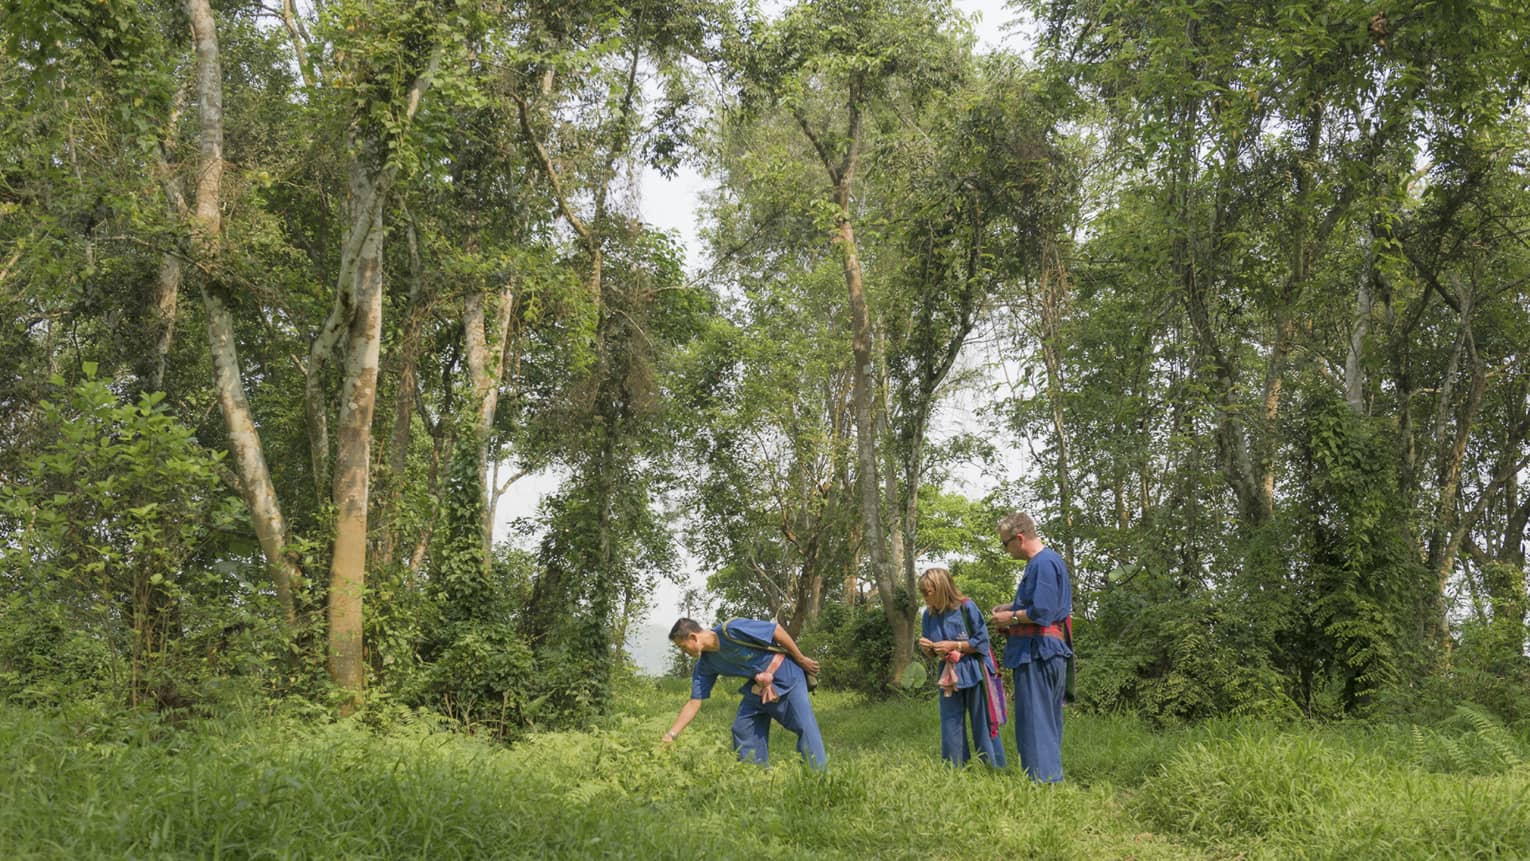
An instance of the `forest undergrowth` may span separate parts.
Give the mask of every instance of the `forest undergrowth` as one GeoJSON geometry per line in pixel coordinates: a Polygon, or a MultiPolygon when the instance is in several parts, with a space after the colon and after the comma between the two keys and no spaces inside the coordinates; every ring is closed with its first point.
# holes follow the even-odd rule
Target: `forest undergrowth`
{"type": "Polygon", "coordinates": [[[797,764],[791,735],[775,729],[769,769],[740,765],[727,748],[735,696],[721,689],[675,746],[663,748],[657,739],[686,695],[683,682],[637,680],[622,685],[612,713],[582,731],[538,733],[510,747],[449,730],[427,719],[342,720],[264,708],[172,727],[154,718],[108,717],[84,707],[59,712],[0,707],[0,853],[6,858],[832,858],[995,859],[1024,855],[1049,858],[1409,858],[1530,857],[1530,743],[1524,732],[1467,707],[1452,721],[1428,727],[1370,723],[1278,724],[1231,720],[1155,729],[1130,716],[1068,715],[1065,742],[1066,784],[1033,787],[1018,770],[951,769],[940,761],[933,703],[911,700],[871,703],[850,694],[820,691],[815,702],[831,759],[827,773],[816,774],[797,764]]]}

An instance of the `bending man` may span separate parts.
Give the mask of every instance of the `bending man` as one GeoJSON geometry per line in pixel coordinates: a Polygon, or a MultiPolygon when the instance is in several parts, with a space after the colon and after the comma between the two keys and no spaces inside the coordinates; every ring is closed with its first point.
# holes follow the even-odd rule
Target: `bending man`
{"type": "Polygon", "coordinates": [[[691,697],[662,739],[671,743],[692,720],[711,693],[719,674],[745,678],[740,705],[732,729],[733,744],[741,761],[767,764],[770,723],[774,720],[798,736],[797,750],[816,770],[825,767],[826,755],[809,694],[806,673],[818,673],[819,663],[804,656],[786,629],[771,622],[736,618],[708,630],[692,619],[680,618],[668,634],[672,643],[697,661],[693,671],[691,697]]]}

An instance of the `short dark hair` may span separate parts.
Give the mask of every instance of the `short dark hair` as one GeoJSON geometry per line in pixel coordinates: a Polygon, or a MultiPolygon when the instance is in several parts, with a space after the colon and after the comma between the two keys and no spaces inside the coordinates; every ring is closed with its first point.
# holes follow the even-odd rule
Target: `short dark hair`
{"type": "Polygon", "coordinates": [[[674,625],[670,631],[668,637],[671,642],[684,639],[692,634],[701,632],[705,629],[696,621],[687,617],[681,617],[674,625]]]}

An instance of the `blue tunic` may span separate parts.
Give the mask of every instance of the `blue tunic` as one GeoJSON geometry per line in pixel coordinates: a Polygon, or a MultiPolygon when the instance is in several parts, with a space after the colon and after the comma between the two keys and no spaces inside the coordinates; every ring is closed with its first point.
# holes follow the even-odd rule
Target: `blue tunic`
{"type": "Polygon", "coordinates": [[[943,613],[925,608],[921,625],[922,635],[932,641],[951,640],[968,642],[977,652],[963,656],[956,666],[958,685],[957,692],[949,698],[942,693],[938,698],[940,721],[942,758],[956,766],[964,765],[971,758],[972,746],[976,747],[978,757],[992,767],[1005,768],[1007,760],[1002,740],[991,735],[987,706],[987,691],[983,683],[983,663],[991,653],[988,630],[980,610],[968,599],[955,609],[943,613]],[[968,743],[967,725],[971,727],[972,745],[968,743]]]}
{"type": "MultiPolygon", "coordinates": [[[[1004,666],[1014,669],[1015,709],[1012,718],[1022,766],[1032,780],[1039,782],[1058,782],[1064,778],[1061,758],[1063,702],[1066,678],[1066,662],[1073,653],[1062,639],[1039,636],[1009,637],[1004,652],[1004,666]]],[[[1056,625],[1071,613],[1071,587],[1065,563],[1054,550],[1045,547],[1027,563],[1012,609],[1024,610],[1035,625],[1056,625]]]]}
{"type": "Polygon", "coordinates": [[[922,636],[932,641],[950,640],[967,642],[976,652],[964,655],[956,665],[958,690],[982,683],[983,675],[981,662],[990,652],[989,634],[980,612],[969,598],[956,608],[942,613],[926,607],[923,613],[921,625],[922,636]]]}
{"type": "MultiPolygon", "coordinates": [[[[1055,625],[1071,614],[1072,607],[1070,579],[1065,564],[1059,555],[1049,547],[1044,547],[1026,566],[1012,605],[1012,610],[1023,610],[1036,625],[1055,625]]],[[[1030,637],[1009,637],[1003,652],[1003,665],[1007,668],[1015,668],[1032,661],[1071,656],[1072,652],[1061,639],[1037,635],[1030,637]]]]}
{"type": "Polygon", "coordinates": [[[736,618],[721,626],[711,629],[718,636],[718,651],[702,653],[693,671],[692,699],[708,699],[719,675],[744,677],[742,696],[732,729],[733,744],[740,760],[767,765],[770,723],[773,719],[798,736],[797,751],[814,769],[823,769],[826,763],[826,755],[802,668],[789,657],[784,658],[775,674],[773,686],[780,697],[769,704],[751,690],[754,674],[767,670],[775,655],[766,648],[774,642],[775,622],[736,618]]]}
{"type": "MultiPolygon", "coordinates": [[[[723,626],[714,627],[712,631],[718,635],[719,649],[714,652],[703,652],[693,669],[692,699],[708,699],[719,675],[747,678],[743,691],[750,687],[754,675],[767,669],[774,656],[767,648],[774,643],[775,622],[748,619],[734,619],[727,623],[727,631],[734,638],[750,645],[737,644],[723,634],[723,626]]],[[[783,692],[782,681],[777,681],[776,689],[783,692]]],[[[793,661],[783,660],[783,668],[793,661]]]]}

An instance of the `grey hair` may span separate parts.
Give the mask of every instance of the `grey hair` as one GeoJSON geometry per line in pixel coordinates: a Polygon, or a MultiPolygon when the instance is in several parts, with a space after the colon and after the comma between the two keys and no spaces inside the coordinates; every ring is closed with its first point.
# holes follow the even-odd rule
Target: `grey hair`
{"type": "Polygon", "coordinates": [[[1037,537],[1036,524],[1032,517],[1027,513],[1016,511],[1004,516],[997,521],[997,528],[1005,535],[1011,537],[1018,535],[1033,538],[1037,537]]]}

